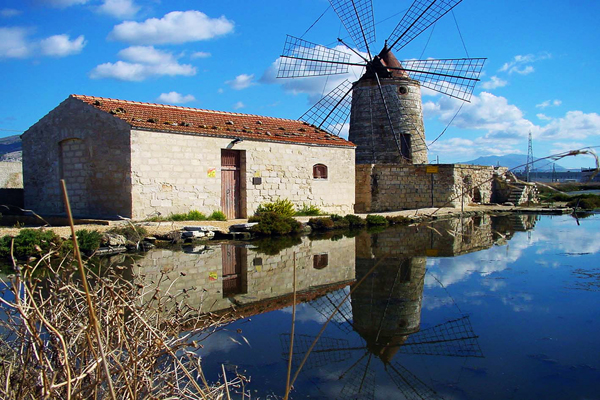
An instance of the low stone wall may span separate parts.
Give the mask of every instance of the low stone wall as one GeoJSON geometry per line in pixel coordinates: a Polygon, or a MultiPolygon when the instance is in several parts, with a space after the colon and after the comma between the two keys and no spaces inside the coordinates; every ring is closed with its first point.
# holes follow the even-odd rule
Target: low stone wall
{"type": "Polygon", "coordinates": [[[15,189],[23,189],[23,168],[21,162],[0,162],[0,188],[15,189]]]}
{"type": "Polygon", "coordinates": [[[356,165],[356,197],[355,212],[361,213],[370,212],[380,212],[433,207],[461,207],[461,200],[464,206],[474,202],[481,203],[488,203],[492,201],[495,176],[502,175],[507,171],[504,167],[496,168],[492,167],[457,164],[423,165],[372,164],[356,165]]]}

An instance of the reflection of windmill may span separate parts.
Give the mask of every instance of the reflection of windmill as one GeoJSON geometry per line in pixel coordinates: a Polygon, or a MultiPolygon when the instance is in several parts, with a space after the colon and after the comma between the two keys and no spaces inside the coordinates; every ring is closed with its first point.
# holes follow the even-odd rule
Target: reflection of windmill
{"type": "MultiPolygon", "coordinates": [[[[435,391],[394,359],[397,353],[454,357],[483,357],[482,353],[470,323],[469,317],[465,316],[419,331],[420,315],[425,268],[422,258],[388,260],[388,264],[368,277],[352,295],[350,303],[343,303],[334,324],[346,333],[357,331],[363,343],[353,347],[347,339],[321,337],[305,362],[304,370],[321,367],[335,363],[349,362],[356,353],[361,354],[339,377],[344,384],[340,398],[375,398],[375,373],[372,368],[378,358],[383,363],[385,371],[392,381],[407,399],[437,399],[441,398],[435,391]]],[[[316,310],[328,317],[347,294],[343,289],[326,295],[311,303],[316,310]]],[[[314,340],[312,336],[296,335],[294,339],[294,351],[293,362],[296,369],[314,340]]],[[[288,357],[290,334],[282,334],[281,339],[284,358],[288,357]]],[[[366,270],[371,266],[358,264],[357,275],[366,270]]]]}
{"type": "Polygon", "coordinates": [[[352,84],[346,80],[322,99],[299,119],[338,135],[350,116],[349,140],[357,144],[356,159],[357,164],[396,163],[427,163],[427,154],[422,115],[420,86],[469,102],[485,60],[480,58],[410,60],[399,62],[391,51],[399,51],[463,0],[416,0],[393,31],[379,54],[373,56],[370,47],[375,41],[375,30],[371,0],[330,0],[331,5],[341,20],[360,53],[341,39],[337,40],[354,54],[329,48],[288,35],[279,64],[278,78],[291,78],[342,74],[347,73],[350,66],[364,67],[365,71],[361,78],[352,84]]]}

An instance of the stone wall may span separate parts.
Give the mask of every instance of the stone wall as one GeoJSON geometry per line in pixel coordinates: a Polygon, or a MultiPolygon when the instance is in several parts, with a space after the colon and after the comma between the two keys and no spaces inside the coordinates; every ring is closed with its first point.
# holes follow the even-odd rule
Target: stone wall
{"type": "Polygon", "coordinates": [[[131,142],[134,218],[145,218],[158,212],[164,215],[172,213],[183,213],[195,209],[208,214],[221,209],[221,149],[241,150],[241,179],[242,217],[251,216],[261,203],[282,199],[289,199],[299,208],[305,203],[319,207],[323,211],[335,213],[349,213],[353,211],[354,199],[354,148],[342,148],[244,140],[231,147],[232,139],[207,137],[159,132],[132,130],[131,142]],[[316,163],[328,166],[328,179],[313,179],[313,167],[316,163]],[[254,178],[260,178],[261,182],[256,184],[254,178]]]}
{"type": "Polygon", "coordinates": [[[506,168],[501,168],[456,164],[422,165],[363,164],[356,166],[356,201],[355,210],[360,213],[369,212],[377,212],[434,207],[461,207],[461,199],[465,205],[475,202],[482,203],[490,203],[492,199],[494,175],[506,173],[506,168]]]}
{"type": "Polygon", "coordinates": [[[99,110],[74,98],[68,98],[29,129],[22,135],[23,155],[23,177],[26,208],[43,215],[65,215],[60,185],[60,179],[65,177],[68,191],[76,196],[71,202],[76,217],[94,217],[115,218],[119,215],[131,218],[129,135],[129,125],[123,121],[99,110]],[[77,143],[77,150],[69,145],[73,140],[77,143]]]}
{"type": "Polygon", "coordinates": [[[0,162],[0,188],[14,189],[23,188],[23,174],[22,172],[23,168],[21,162],[0,162]]]}
{"type": "Polygon", "coordinates": [[[134,272],[138,275],[139,282],[149,286],[154,282],[159,284],[163,293],[170,287],[170,294],[175,295],[192,288],[186,303],[193,307],[202,307],[203,311],[217,311],[229,308],[234,304],[248,304],[287,295],[293,293],[293,276],[294,254],[296,261],[296,287],[298,292],[327,285],[354,280],[355,258],[355,238],[346,238],[336,241],[336,246],[332,247],[330,241],[312,241],[303,236],[301,244],[283,250],[277,255],[262,254],[251,248],[242,248],[241,254],[244,260],[239,260],[243,269],[240,273],[243,279],[243,287],[240,293],[228,295],[224,293],[223,266],[224,252],[231,251],[231,245],[211,245],[197,253],[188,253],[159,249],[151,250],[141,259],[135,260],[134,272]],[[327,253],[328,265],[315,268],[315,256],[321,256],[327,253]],[[160,277],[163,270],[169,278],[161,281],[160,277]]]}
{"type": "Polygon", "coordinates": [[[382,93],[375,79],[362,79],[354,84],[350,122],[349,140],[357,145],[356,154],[356,164],[422,164],[427,163],[427,148],[425,144],[421,94],[419,82],[411,79],[403,78],[382,78],[381,83],[385,104],[382,100],[382,93]],[[403,147],[405,152],[407,157],[402,156],[403,147]],[[390,126],[390,119],[393,127],[393,132],[390,126]]]}

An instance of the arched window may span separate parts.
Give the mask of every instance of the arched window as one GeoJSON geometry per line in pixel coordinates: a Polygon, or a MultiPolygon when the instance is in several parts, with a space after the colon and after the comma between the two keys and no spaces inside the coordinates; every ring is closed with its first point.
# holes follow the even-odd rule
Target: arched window
{"type": "Polygon", "coordinates": [[[322,164],[315,164],[313,167],[313,178],[316,179],[327,179],[328,177],[328,169],[326,165],[322,164]]]}

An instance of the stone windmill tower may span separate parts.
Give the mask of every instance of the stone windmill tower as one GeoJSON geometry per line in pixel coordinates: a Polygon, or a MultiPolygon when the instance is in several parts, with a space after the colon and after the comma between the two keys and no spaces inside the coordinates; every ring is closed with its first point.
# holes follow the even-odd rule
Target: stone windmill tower
{"type": "Polygon", "coordinates": [[[350,118],[349,140],[356,144],[356,164],[423,164],[428,162],[422,113],[421,86],[465,101],[469,101],[484,64],[485,58],[435,59],[399,61],[392,52],[400,50],[463,0],[416,0],[390,35],[381,51],[373,57],[370,46],[375,42],[375,27],[371,0],[329,0],[354,43],[354,47],[339,39],[339,43],[346,47],[345,51],[329,48],[288,35],[280,60],[278,78],[291,78],[343,74],[347,73],[351,66],[365,67],[363,75],[355,82],[344,81],[299,118],[338,136],[350,118]]]}

